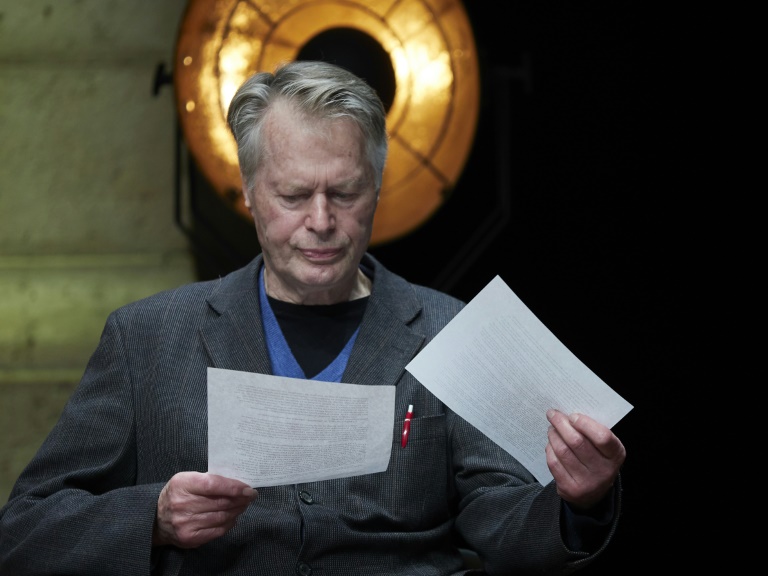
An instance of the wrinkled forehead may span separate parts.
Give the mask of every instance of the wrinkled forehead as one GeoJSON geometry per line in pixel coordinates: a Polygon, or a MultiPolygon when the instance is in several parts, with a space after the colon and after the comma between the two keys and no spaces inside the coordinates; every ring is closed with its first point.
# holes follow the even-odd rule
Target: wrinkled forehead
{"type": "Polygon", "coordinates": [[[329,117],[301,109],[296,104],[285,98],[281,98],[273,104],[264,120],[263,135],[265,139],[264,153],[268,155],[272,151],[281,149],[300,139],[309,137],[326,139],[330,141],[334,139],[341,129],[359,142],[361,154],[364,157],[365,142],[363,133],[356,121],[349,116],[329,117]]]}
{"type": "Polygon", "coordinates": [[[265,122],[273,125],[292,123],[305,130],[317,132],[328,132],[331,125],[340,124],[347,125],[347,129],[355,131],[362,137],[362,132],[357,122],[351,115],[335,115],[330,111],[313,111],[304,109],[288,97],[281,96],[274,101],[268,112],[265,122]]]}

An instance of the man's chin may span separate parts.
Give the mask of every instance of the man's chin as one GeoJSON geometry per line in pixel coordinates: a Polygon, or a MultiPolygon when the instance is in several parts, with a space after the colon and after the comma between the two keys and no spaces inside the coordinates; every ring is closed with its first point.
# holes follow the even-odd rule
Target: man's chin
{"type": "Polygon", "coordinates": [[[334,263],[330,263],[324,264],[313,263],[303,266],[298,278],[300,282],[308,287],[322,288],[324,287],[331,288],[341,282],[343,275],[343,271],[338,262],[334,263]]]}

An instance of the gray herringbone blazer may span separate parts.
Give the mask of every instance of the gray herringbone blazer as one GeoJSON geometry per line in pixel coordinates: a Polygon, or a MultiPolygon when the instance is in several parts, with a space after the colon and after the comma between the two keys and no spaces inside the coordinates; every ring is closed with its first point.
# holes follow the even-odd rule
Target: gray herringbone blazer
{"type": "MultiPolygon", "coordinates": [[[[70,574],[80,576],[171,574],[188,575],[452,575],[466,573],[457,543],[477,550],[490,574],[566,573],[590,562],[596,555],[568,551],[560,536],[561,503],[552,484],[542,488],[520,464],[439,401],[403,368],[463,306],[460,301],[431,289],[409,284],[368,255],[363,262],[374,271],[373,289],[343,381],[369,385],[397,385],[391,461],[385,472],[334,480],[259,489],[259,496],[227,535],[197,549],[184,551],[169,547],[153,550],[150,545],[159,491],[175,472],[207,470],[206,371],[209,366],[234,370],[271,373],[260,317],[257,276],[262,257],[219,280],[195,283],[146,298],[112,312],[80,384],[50,435],[18,480],[0,519],[0,574],[7,576],[70,574]],[[400,448],[401,420],[409,403],[416,407],[407,448],[400,448]]],[[[614,528],[619,514],[620,490],[616,490],[614,528]]]]}

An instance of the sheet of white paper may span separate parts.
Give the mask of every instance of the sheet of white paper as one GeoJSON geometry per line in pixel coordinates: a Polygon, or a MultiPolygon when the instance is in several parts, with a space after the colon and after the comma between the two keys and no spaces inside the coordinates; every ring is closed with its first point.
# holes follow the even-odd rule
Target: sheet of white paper
{"type": "Polygon", "coordinates": [[[555,408],[567,413],[581,412],[612,428],[633,407],[608,386],[567,349],[529,310],[500,277],[496,276],[405,368],[442,401],[517,459],[544,485],[553,479],[546,463],[547,428],[546,409],[555,408]]]}
{"type": "Polygon", "coordinates": [[[262,487],[316,481],[384,471],[388,466],[393,440],[395,386],[369,386],[304,380],[208,367],[208,471],[245,482],[254,487],[262,487]]]}

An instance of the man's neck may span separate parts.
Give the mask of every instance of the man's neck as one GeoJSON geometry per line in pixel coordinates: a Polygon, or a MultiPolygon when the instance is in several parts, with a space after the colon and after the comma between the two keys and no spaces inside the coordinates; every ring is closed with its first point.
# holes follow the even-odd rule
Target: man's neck
{"type": "Polygon", "coordinates": [[[274,299],[295,304],[314,305],[324,305],[335,304],[341,302],[354,300],[369,296],[371,293],[372,281],[359,269],[349,290],[337,291],[325,291],[311,292],[306,294],[292,293],[280,289],[276,289],[274,282],[271,283],[272,275],[268,267],[264,267],[264,283],[266,292],[268,296],[274,299]]]}

